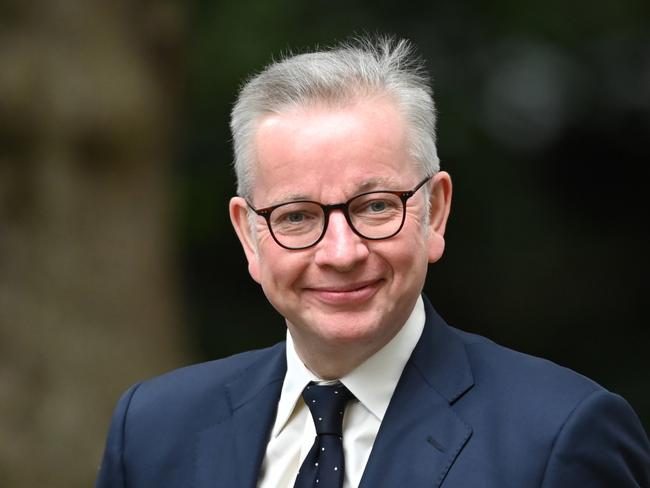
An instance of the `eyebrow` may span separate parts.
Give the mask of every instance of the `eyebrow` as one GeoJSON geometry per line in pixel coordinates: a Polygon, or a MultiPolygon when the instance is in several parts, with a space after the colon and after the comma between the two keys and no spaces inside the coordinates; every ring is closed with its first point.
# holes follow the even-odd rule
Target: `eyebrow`
{"type": "Polygon", "coordinates": [[[363,181],[362,183],[357,186],[356,192],[361,193],[367,191],[371,191],[376,189],[383,190],[392,190],[397,184],[393,179],[384,177],[375,177],[363,181]]]}
{"type": "MultiPolygon", "coordinates": [[[[363,181],[356,186],[349,198],[364,192],[376,190],[394,190],[397,185],[394,179],[383,177],[373,177],[363,181]]],[[[274,199],[268,206],[273,206],[291,202],[308,200],[313,202],[313,197],[304,193],[292,192],[294,193],[285,193],[274,199]]]]}

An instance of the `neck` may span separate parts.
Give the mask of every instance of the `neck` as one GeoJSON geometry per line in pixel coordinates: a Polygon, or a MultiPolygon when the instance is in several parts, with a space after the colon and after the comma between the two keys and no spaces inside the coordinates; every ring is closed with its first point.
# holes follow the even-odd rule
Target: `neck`
{"type": "Polygon", "coordinates": [[[340,379],[352,371],[366,360],[371,355],[363,355],[341,354],[340,351],[336,354],[322,354],[321,350],[316,355],[302,350],[296,344],[296,352],[306,367],[322,380],[331,380],[340,379]]]}
{"type": "Polygon", "coordinates": [[[357,343],[341,343],[331,344],[320,341],[316,342],[306,341],[297,333],[290,329],[291,335],[296,353],[306,367],[322,380],[335,380],[343,377],[350,373],[378,351],[393,338],[395,333],[381,341],[361,345],[357,343]]]}

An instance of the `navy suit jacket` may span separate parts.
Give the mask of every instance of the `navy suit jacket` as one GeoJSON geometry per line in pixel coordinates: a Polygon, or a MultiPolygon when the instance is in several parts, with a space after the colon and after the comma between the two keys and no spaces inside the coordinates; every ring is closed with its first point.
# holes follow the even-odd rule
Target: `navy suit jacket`
{"type": "MultiPolygon", "coordinates": [[[[626,401],[582,376],[550,362],[505,349],[484,338],[448,327],[425,299],[427,319],[423,334],[404,370],[380,428],[360,484],[364,488],[390,487],[497,488],[600,488],[650,487],[650,444],[638,418],[626,401]]],[[[275,414],[286,369],[285,346],[283,342],[271,348],[241,354],[225,359],[187,367],[133,386],[123,395],[115,411],[96,488],[254,488],[275,414]]]]}

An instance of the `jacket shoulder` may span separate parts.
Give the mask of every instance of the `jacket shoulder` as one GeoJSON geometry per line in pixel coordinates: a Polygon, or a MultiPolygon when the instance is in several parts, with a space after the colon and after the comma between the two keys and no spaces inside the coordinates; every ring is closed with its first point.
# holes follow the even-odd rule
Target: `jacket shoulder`
{"type": "Polygon", "coordinates": [[[470,458],[480,458],[489,472],[490,466],[501,466],[496,486],[588,486],[592,487],[619,486],[650,486],[650,444],[637,415],[624,399],[581,374],[547,360],[509,349],[481,336],[450,328],[452,333],[463,343],[472,371],[474,386],[454,404],[453,408],[475,431],[465,451],[470,458]],[[528,480],[519,484],[507,485],[513,479],[528,480]],[[503,459],[509,460],[509,464],[501,464],[503,459]]]}
{"type": "MultiPolygon", "coordinates": [[[[284,361],[285,343],[279,343],[273,347],[240,353],[229,357],[183,367],[134,385],[125,395],[131,397],[127,400],[130,419],[141,418],[145,423],[155,425],[157,417],[163,416],[168,422],[176,418],[187,424],[206,418],[213,418],[221,412],[225,415],[229,414],[231,407],[228,402],[226,387],[242,376],[257,371],[267,371],[271,363],[284,361]]],[[[278,380],[282,379],[284,372],[280,367],[277,372],[278,380]]]]}
{"type": "Polygon", "coordinates": [[[487,384],[496,387],[507,388],[513,393],[520,390],[529,398],[543,397],[548,399],[549,395],[561,402],[563,397],[570,403],[577,401],[585,396],[597,391],[607,391],[596,382],[577,372],[548,360],[517,351],[498,344],[482,336],[474,334],[450,327],[452,333],[460,339],[465,346],[475,380],[478,385],[487,384]]]}

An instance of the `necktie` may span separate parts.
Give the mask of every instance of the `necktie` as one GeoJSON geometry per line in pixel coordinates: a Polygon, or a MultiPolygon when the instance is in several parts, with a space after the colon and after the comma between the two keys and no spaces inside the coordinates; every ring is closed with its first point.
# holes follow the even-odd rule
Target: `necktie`
{"type": "Polygon", "coordinates": [[[342,487],[344,476],[344,464],[342,440],[342,425],[343,415],[346,404],[353,396],[345,386],[340,383],[329,385],[318,385],[311,382],[303,392],[303,398],[310,410],[316,429],[317,436],[298,473],[294,488],[338,488],[342,487]]]}

